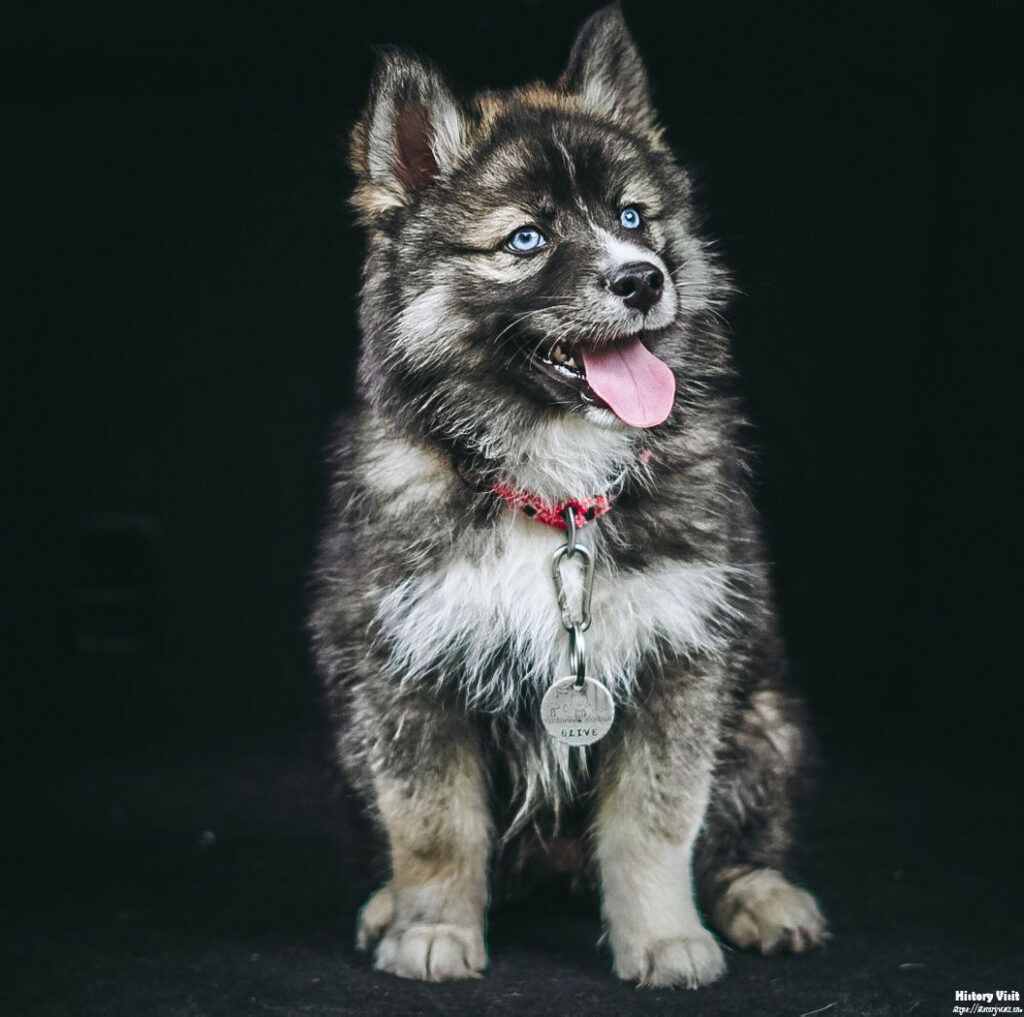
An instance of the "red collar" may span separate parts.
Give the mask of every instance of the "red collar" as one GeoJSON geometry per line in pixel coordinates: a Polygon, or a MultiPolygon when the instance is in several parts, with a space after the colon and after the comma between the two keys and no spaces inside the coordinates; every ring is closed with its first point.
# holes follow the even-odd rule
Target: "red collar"
{"type": "Polygon", "coordinates": [[[611,509],[611,500],[605,493],[583,499],[570,498],[557,503],[545,501],[533,493],[507,485],[495,480],[491,485],[491,490],[513,508],[523,511],[527,516],[554,528],[561,530],[568,529],[563,515],[565,509],[572,507],[574,513],[576,526],[580,528],[599,518],[611,509]]]}
{"type": "MultiPolygon", "coordinates": [[[[469,460],[455,456],[452,461],[457,473],[466,485],[477,491],[489,491],[497,495],[511,507],[544,524],[563,531],[567,529],[563,515],[566,508],[573,508],[577,529],[581,528],[606,514],[612,508],[612,495],[600,494],[583,499],[569,498],[559,502],[548,502],[532,492],[517,488],[497,480],[488,481],[473,470],[469,460]]],[[[637,455],[639,463],[648,464],[653,456],[648,449],[637,455]]]]}

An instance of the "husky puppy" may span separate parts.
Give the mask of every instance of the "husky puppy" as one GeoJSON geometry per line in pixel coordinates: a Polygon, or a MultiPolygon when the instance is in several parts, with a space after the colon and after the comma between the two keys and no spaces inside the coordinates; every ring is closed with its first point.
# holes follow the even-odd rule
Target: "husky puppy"
{"type": "MultiPolygon", "coordinates": [[[[386,844],[387,878],[360,912],[357,940],[383,971],[428,981],[472,977],[486,967],[485,922],[497,870],[594,867],[615,974],[644,985],[696,987],[717,980],[725,968],[721,947],[700,916],[728,943],[764,952],[805,950],[824,939],[824,920],[814,898],[783,875],[807,741],[798,703],[785,687],[785,667],[762,545],[737,436],[742,424],[720,312],[730,288],[692,209],[690,182],[667,148],[651,104],[646,72],[617,6],[586,22],[559,82],[458,100],[436,68],[407,52],[384,52],[351,144],[356,208],[369,236],[362,291],[358,411],[337,437],[332,512],[321,545],[311,630],[344,772],[366,802],[386,844]],[[541,699],[553,682],[570,674],[569,643],[552,584],[551,555],[566,539],[566,506],[596,561],[585,665],[615,701],[616,718],[605,738],[582,749],[553,740],[541,722],[541,699]]],[[[570,562],[564,570],[568,602],[579,603],[583,573],[570,562]]]]}

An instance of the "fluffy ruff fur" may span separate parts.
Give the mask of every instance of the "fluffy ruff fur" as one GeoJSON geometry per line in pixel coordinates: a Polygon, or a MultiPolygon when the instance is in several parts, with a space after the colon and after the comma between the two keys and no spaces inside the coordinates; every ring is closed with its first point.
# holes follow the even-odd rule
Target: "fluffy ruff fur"
{"type": "Polygon", "coordinates": [[[750,499],[728,345],[719,320],[729,287],[692,210],[689,181],[664,144],[650,103],[646,73],[616,7],[584,25],[560,82],[458,102],[436,69],[408,53],[384,53],[353,141],[357,209],[369,233],[361,312],[360,408],[336,436],[332,509],[320,550],[311,632],[344,770],[382,832],[389,877],[359,915],[358,941],[383,971],[428,980],[474,977],[486,966],[485,913],[491,894],[538,867],[596,869],[614,972],[643,985],[697,987],[722,975],[723,952],[700,915],[733,945],[767,952],[808,949],[825,937],[824,922],[814,897],[782,876],[808,749],[799,703],[789,691],[757,520],[750,499]],[[508,506],[488,491],[493,478],[553,499],[611,493],[614,509],[580,535],[598,557],[587,671],[605,681],[618,706],[612,732],[589,750],[552,742],[539,722],[539,700],[553,679],[568,673],[568,647],[550,580],[549,561],[563,536],[508,506]],[[626,426],[573,374],[538,363],[555,342],[606,344],[637,335],[673,371],[677,395],[667,420],[644,430],[626,426]],[[609,273],[638,260],[662,274],[665,290],[638,312],[608,290],[609,273]],[[529,223],[544,245],[525,257],[505,239],[529,223]],[[640,209],[641,228],[624,229],[616,219],[623,206],[640,209]]]}

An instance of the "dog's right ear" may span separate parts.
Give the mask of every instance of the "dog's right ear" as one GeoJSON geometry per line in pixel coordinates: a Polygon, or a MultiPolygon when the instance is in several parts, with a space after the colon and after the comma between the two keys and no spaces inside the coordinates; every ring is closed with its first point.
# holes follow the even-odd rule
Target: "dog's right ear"
{"type": "Polygon", "coordinates": [[[465,113],[437,69],[413,54],[393,49],[384,49],[379,52],[368,104],[352,132],[350,161],[359,181],[352,201],[368,225],[389,210],[409,204],[415,194],[430,185],[436,177],[449,171],[456,165],[466,146],[467,124],[465,113]]]}
{"type": "Polygon", "coordinates": [[[643,60],[626,24],[619,3],[615,2],[593,14],[581,28],[573,45],[568,65],[560,80],[562,89],[578,96],[584,110],[618,121],[622,125],[657,135],[656,115],[652,106],[647,72],[643,60]]]}

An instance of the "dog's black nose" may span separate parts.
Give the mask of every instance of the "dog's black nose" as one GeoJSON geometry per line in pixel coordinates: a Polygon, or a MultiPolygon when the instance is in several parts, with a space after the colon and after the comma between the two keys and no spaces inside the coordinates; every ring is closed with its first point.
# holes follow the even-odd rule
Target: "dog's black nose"
{"type": "Polygon", "coordinates": [[[612,274],[608,284],[611,292],[622,298],[626,306],[646,313],[661,297],[664,284],[664,275],[656,266],[648,262],[633,262],[621,266],[612,274]]]}

